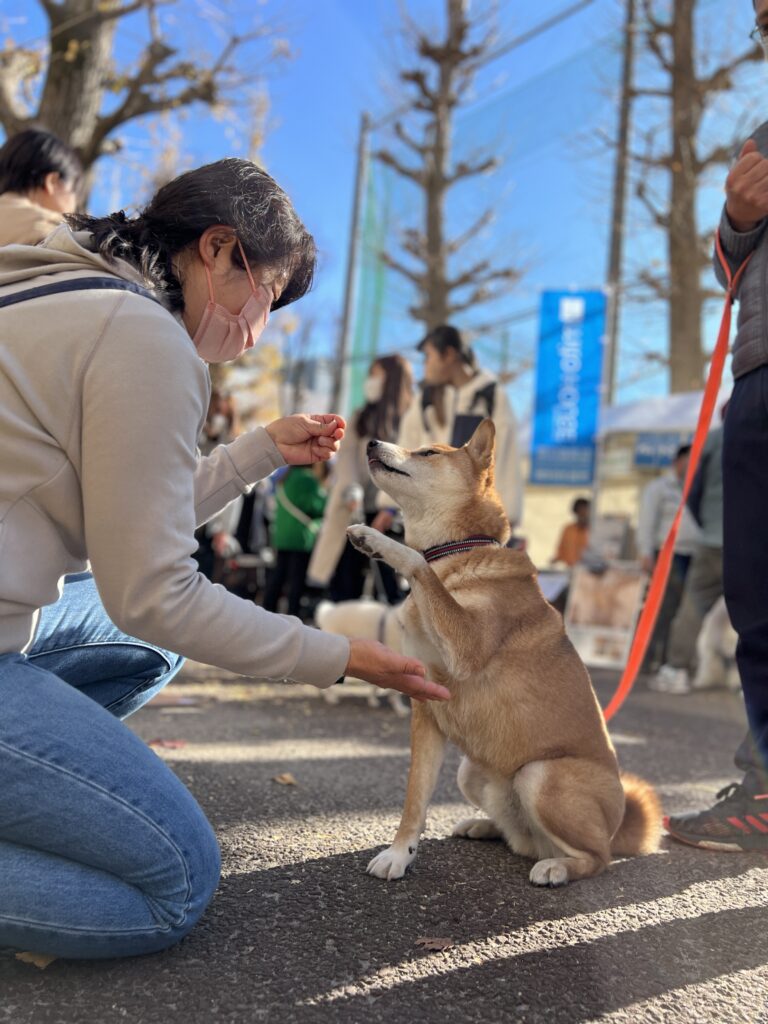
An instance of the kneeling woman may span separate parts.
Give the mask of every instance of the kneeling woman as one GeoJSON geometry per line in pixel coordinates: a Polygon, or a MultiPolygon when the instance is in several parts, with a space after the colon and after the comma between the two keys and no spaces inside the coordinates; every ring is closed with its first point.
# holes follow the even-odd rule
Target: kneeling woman
{"type": "Polygon", "coordinates": [[[420,698],[447,698],[447,691],[424,680],[424,667],[372,642],[327,635],[261,609],[213,585],[196,571],[194,528],[276,467],[328,459],[343,435],[344,421],[335,415],[289,417],[255,430],[201,459],[195,445],[208,408],[209,380],[205,362],[233,359],[256,342],[270,311],[300,298],[310,286],[315,262],[315,245],[276,182],[250,162],[230,158],[183,175],[162,188],[139,217],[75,218],[38,245],[0,248],[0,879],[0,944],[67,957],[110,957],[155,952],[180,940],[200,917],[218,883],[219,851],[212,831],[193,797],[163,762],[120,722],[169,682],[185,656],[248,676],[330,685],[346,672],[420,698]]]}

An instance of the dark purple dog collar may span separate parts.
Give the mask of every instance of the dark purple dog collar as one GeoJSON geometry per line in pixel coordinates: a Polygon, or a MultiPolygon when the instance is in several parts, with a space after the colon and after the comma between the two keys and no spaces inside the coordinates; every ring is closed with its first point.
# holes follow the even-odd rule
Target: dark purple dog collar
{"type": "Polygon", "coordinates": [[[453,554],[466,552],[476,548],[495,545],[500,546],[499,540],[483,535],[475,535],[465,539],[431,547],[421,552],[428,563],[453,554]]]}

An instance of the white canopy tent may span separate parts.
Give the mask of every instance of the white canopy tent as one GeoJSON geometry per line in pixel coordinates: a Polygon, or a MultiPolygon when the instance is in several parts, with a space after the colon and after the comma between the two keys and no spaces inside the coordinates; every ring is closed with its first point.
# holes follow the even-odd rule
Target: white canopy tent
{"type": "MultiPolygon", "coordinates": [[[[642,433],[655,432],[662,433],[694,431],[697,423],[704,392],[701,390],[645,399],[605,408],[602,414],[598,432],[599,439],[614,433],[642,433]]],[[[731,394],[732,386],[730,381],[721,387],[715,409],[712,426],[719,424],[719,412],[731,394]]]]}

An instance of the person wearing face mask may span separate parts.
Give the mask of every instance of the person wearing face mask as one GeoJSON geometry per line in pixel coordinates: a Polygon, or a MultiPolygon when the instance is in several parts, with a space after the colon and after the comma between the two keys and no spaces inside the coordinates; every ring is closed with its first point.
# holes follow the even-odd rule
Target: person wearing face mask
{"type": "MultiPolygon", "coordinates": [[[[368,440],[376,439],[392,442],[396,440],[401,419],[411,403],[413,386],[412,368],[401,355],[386,355],[373,360],[363,386],[364,405],[353,414],[351,427],[334,462],[332,487],[325,516],[310,562],[308,577],[317,586],[328,587],[331,601],[356,600],[363,592],[366,572],[370,569],[370,560],[346,541],[346,528],[354,521],[364,521],[369,524],[376,518],[378,493],[369,476],[366,449],[368,440]]],[[[376,562],[374,570],[377,593],[392,605],[403,598],[394,573],[384,562],[376,562]]]]}
{"type": "MultiPolygon", "coordinates": [[[[460,447],[466,443],[483,418],[492,417],[496,428],[495,484],[513,530],[522,521],[523,483],[517,441],[517,423],[503,384],[497,378],[478,367],[474,351],[456,327],[449,325],[439,325],[431,330],[418,344],[418,350],[424,354],[424,377],[418,400],[412,403],[399,428],[397,444],[409,450],[437,443],[460,447]]],[[[396,512],[387,496],[382,494],[379,499],[380,513],[372,523],[373,527],[384,532],[389,529],[396,512]]]]}
{"type": "Polygon", "coordinates": [[[217,886],[220,856],[213,832],[193,797],[166,765],[120,721],[145,703],[175,674],[184,656],[248,676],[329,686],[347,673],[424,699],[449,699],[448,691],[424,679],[424,666],[373,642],[323,634],[290,617],[271,614],[207,581],[192,559],[195,528],[279,466],[313,464],[330,458],[344,434],[344,419],[333,414],[290,416],[246,433],[202,458],[196,444],[208,408],[210,383],[206,362],[234,359],[257,342],[271,311],[299,299],[310,287],[316,260],[314,241],[273,179],[249,160],[225,159],[183,174],[163,187],[137,216],[73,217],[38,245],[0,248],[0,788],[0,945],[71,958],[119,957],[160,951],[181,939],[199,919],[217,886]]]}
{"type": "Polygon", "coordinates": [[[77,205],[77,192],[82,175],[82,166],[75,152],[68,146],[49,132],[35,129],[27,129],[9,138],[0,149],[0,245],[17,244],[36,244],[61,224],[64,215],[74,213],[77,205]]]}

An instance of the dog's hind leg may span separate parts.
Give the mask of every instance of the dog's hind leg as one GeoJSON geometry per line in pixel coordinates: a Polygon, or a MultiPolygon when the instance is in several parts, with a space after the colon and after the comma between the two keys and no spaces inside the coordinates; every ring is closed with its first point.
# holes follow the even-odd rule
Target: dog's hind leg
{"type": "Polygon", "coordinates": [[[476,839],[488,839],[503,838],[514,853],[529,857],[536,857],[536,847],[512,781],[491,777],[479,766],[466,757],[461,762],[457,782],[466,799],[485,812],[489,818],[470,818],[459,822],[453,831],[453,835],[476,839]]]}
{"type": "MultiPolygon", "coordinates": [[[[476,807],[487,811],[484,800],[486,789],[490,781],[481,768],[465,756],[460,763],[457,778],[459,788],[467,800],[476,807]]],[[[452,829],[452,835],[474,839],[496,839],[501,838],[501,832],[491,818],[470,817],[462,820],[452,829]]]]}
{"type": "Polygon", "coordinates": [[[624,808],[624,793],[617,773],[606,766],[575,758],[562,758],[549,761],[531,762],[515,775],[514,786],[532,834],[538,859],[530,873],[531,883],[543,886],[560,886],[570,881],[599,874],[606,868],[611,859],[610,842],[622,819],[624,808]]]}

